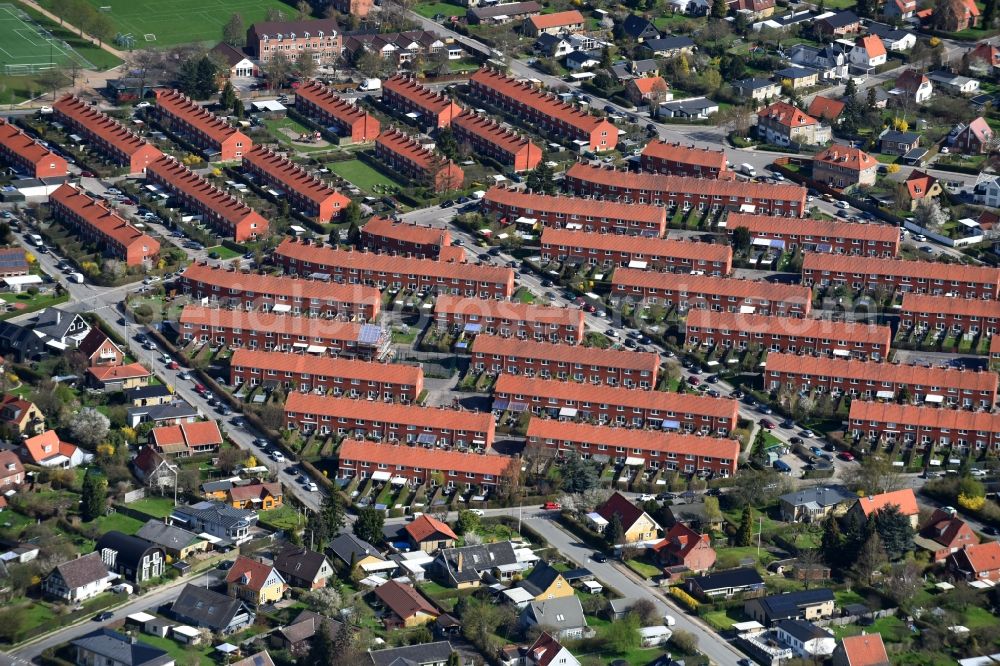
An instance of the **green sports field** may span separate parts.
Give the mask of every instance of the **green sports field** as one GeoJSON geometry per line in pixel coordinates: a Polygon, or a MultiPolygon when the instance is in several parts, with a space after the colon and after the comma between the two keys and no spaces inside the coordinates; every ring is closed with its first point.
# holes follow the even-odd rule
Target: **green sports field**
{"type": "Polygon", "coordinates": [[[169,2],[158,0],[88,0],[98,9],[108,14],[120,34],[132,34],[135,48],[154,47],[167,47],[184,43],[200,42],[214,44],[221,40],[223,27],[234,13],[240,13],[246,26],[264,20],[268,8],[276,8],[282,11],[286,18],[293,19],[296,13],[292,7],[278,0],[173,0],[169,2]]]}
{"type": "Polygon", "coordinates": [[[47,30],[18,8],[9,4],[0,4],[0,64],[2,68],[0,74],[16,75],[21,74],[35,74],[46,69],[66,66],[75,59],[81,66],[90,68],[91,64],[64,42],[54,37],[47,30]]]}

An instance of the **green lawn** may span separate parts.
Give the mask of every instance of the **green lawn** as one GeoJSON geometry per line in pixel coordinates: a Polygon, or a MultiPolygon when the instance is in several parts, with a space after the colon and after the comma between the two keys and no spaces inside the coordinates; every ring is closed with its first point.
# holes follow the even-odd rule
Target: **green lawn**
{"type": "Polygon", "coordinates": [[[210,641],[205,645],[190,647],[185,646],[170,639],[143,633],[140,638],[142,642],[167,651],[177,663],[190,665],[199,664],[203,666],[213,666],[217,663],[213,660],[214,648],[210,641]]]}
{"type": "Polygon", "coordinates": [[[400,189],[405,185],[397,182],[387,175],[375,169],[362,161],[356,159],[354,160],[334,162],[327,165],[330,170],[361,189],[371,193],[382,194],[400,189]]]}
{"type": "Polygon", "coordinates": [[[466,8],[458,5],[445,2],[431,2],[427,3],[420,3],[414,6],[413,10],[417,13],[426,18],[434,19],[435,16],[440,15],[447,17],[456,16],[463,17],[466,13],[466,8]]]}
{"type": "Polygon", "coordinates": [[[127,534],[135,534],[143,526],[144,522],[138,520],[120,513],[114,513],[114,514],[103,516],[93,521],[93,525],[99,526],[102,532],[106,532],[114,530],[127,534]]]}
{"type": "Polygon", "coordinates": [[[304,517],[297,513],[296,510],[289,506],[283,506],[276,509],[265,511],[260,513],[260,520],[266,522],[282,529],[296,529],[303,526],[304,522],[304,517]]]}
{"type": "Polygon", "coordinates": [[[8,303],[16,304],[17,308],[10,312],[0,315],[0,320],[9,318],[43,309],[61,303],[66,302],[70,296],[66,293],[60,296],[56,296],[53,292],[32,296],[27,293],[15,294],[5,293],[0,295],[0,299],[8,303]]]}
{"type": "Polygon", "coordinates": [[[171,514],[174,505],[172,497],[148,497],[131,503],[127,506],[135,511],[139,511],[155,518],[163,518],[171,514]]]}
{"type": "Polygon", "coordinates": [[[703,619],[716,629],[722,631],[730,629],[734,623],[745,621],[747,618],[743,613],[741,608],[730,608],[709,612],[704,615],[703,619]]]}
{"type": "Polygon", "coordinates": [[[314,131],[289,117],[278,119],[265,119],[263,122],[274,139],[291,150],[304,152],[319,151],[329,151],[332,147],[324,140],[318,145],[310,145],[306,143],[293,143],[293,139],[288,132],[281,130],[289,130],[296,135],[310,134],[314,131]]]}
{"type": "Polygon", "coordinates": [[[214,252],[218,254],[220,259],[227,260],[242,256],[241,253],[222,245],[218,245],[213,247],[207,248],[208,253],[214,252]]]}
{"type": "Polygon", "coordinates": [[[633,559],[626,562],[627,566],[640,575],[646,578],[653,578],[662,574],[662,570],[658,567],[642,561],[633,559]]]}
{"type": "Polygon", "coordinates": [[[856,625],[832,626],[831,629],[838,641],[846,636],[858,635],[864,631],[871,634],[880,633],[886,642],[902,642],[910,633],[903,621],[893,615],[877,620],[869,626],[861,627],[856,625]]]}

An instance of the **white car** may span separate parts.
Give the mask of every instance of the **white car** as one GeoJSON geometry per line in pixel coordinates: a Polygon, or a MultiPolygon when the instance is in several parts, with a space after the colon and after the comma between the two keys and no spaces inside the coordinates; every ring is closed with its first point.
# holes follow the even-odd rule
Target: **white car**
{"type": "Polygon", "coordinates": [[[39,113],[44,114],[50,114],[54,113],[54,111],[53,107],[49,106],[43,106],[39,109],[39,113]]]}
{"type": "Polygon", "coordinates": [[[479,516],[481,517],[485,515],[484,511],[480,509],[469,509],[469,511],[475,515],[479,516]]]}
{"type": "Polygon", "coordinates": [[[655,500],[655,495],[646,493],[640,495],[638,499],[640,502],[644,502],[651,501],[655,500]]]}
{"type": "Polygon", "coordinates": [[[274,451],[271,455],[272,459],[276,462],[281,463],[285,462],[285,457],[281,451],[274,451]]]}
{"type": "Polygon", "coordinates": [[[148,102],[142,101],[135,105],[136,110],[137,109],[141,109],[150,107],[152,105],[148,102]]]}
{"type": "Polygon", "coordinates": [[[836,206],[841,209],[845,209],[845,210],[850,208],[850,204],[846,201],[842,200],[838,200],[840,201],[837,201],[836,206]]]}
{"type": "Polygon", "coordinates": [[[318,491],[318,487],[316,483],[311,481],[305,485],[306,490],[310,492],[316,492],[318,491]]]}

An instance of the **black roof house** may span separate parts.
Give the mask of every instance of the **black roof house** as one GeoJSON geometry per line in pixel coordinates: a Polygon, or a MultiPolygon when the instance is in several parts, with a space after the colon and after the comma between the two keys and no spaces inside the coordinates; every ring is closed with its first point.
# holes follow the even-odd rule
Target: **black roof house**
{"type": "Polygon", "coordinates": [[[110,570],[121,575],[132,582],[141,583],[161,575],[165,567],[165,552],[163,548],[144,539],[115,531],[109,531],[98,540],[95,547],[110,570]]]}
{"type": "Polygon", "coordinates": [[[757,571],[752,568],[738,568],[700,576],[692,577],[687,580],[688,590],[705,597],[723,596],[727,597],[746,592],[764,590],[764,582],[757,571]]]}
{"type": "Polygon", "coordinates": [[[225,634],[232,633],[252,624],[256,614],[242,601],[214,591],[187,583],[171,607],[171,614],[179,621],[200,628],[206,628],[216,633],[225,634]]]}

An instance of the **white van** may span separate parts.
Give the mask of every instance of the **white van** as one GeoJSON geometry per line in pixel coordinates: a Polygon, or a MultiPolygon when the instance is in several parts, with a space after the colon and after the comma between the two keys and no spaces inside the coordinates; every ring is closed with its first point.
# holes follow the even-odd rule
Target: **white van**
{"type": "Polygon", "coordinates": [[[757,173],[755,169],[751,164],[747,163],[740,164],[740,171],[744,174],[752,178],[757,176],[757,173]]]}

